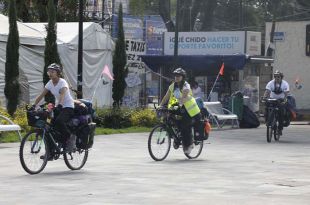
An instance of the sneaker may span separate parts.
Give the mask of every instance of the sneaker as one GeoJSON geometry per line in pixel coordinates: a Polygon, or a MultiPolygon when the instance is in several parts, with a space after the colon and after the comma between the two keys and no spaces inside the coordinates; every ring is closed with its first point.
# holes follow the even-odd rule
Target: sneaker
{"type": "Polygon", "coordinates": [[[76,150],[76,135],[73,135],[73,133],[67,141],[66,146],[66,151],[69,152],[74,152],[72,151],[76,150]]]}
{"type": "MultiPolygon", "coordinates": [[[[52,161],[53,160],[53,156],[51,155],[50,155],[46,158],[48,158],[48,161],[52,161]]],[[[43,160],[45,157],[45,155],[41,155],[40,158],[41,159],[43,160]]]]}
{"type": "Polygon", "coordinates": [[[194,147],[193,143],[192,145],[191,145],[184,149],[184,153],[186,154],[190,154],[192,150],[194,147]]]}

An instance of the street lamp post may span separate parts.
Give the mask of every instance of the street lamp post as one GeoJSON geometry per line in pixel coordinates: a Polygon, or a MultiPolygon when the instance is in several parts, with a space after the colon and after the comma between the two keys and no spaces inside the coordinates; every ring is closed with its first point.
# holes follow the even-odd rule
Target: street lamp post
{"type": "Polygon", "coordinates": [[[175,29],[174,47],[174,62],[175,68],[178,64],[178,36],[179,24],[178,20],[179,16],[179,0],[177,0],[176,5],[176,14],[175,29]]]}
{"type": "Polygon", "coordinates": [[[78,62],[77,81],[77,98],[79,99],[83,98],[82,88],[83,78],[83,0],[79,0],[79,27],[78,46],[78,62]]]}
{"type": "Polygon", "coordinates": [[[105,19],[104,14],[105,16],[105,10],[104,12],[105,8],[105,4],[104,6],[105,2],[105,0],[102,0],[102,27],[104,30],[104,23],[105,19]]]}

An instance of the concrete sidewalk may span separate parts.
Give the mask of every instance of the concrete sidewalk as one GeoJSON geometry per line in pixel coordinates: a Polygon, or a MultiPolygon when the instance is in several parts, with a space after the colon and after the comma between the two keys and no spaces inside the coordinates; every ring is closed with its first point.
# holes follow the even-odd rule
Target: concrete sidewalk
{"type": "Polygon", "coordinates": [[[124,134],[100,136],[96,137],[94,147],[84,168],[79,171],[69,171],[62,160],[50,162],[41,174],[30,176],[22,168],[19,161],[18,152],[19,144],[0,144],[0,205],[53,205],[57,204],[74,205],[90,205],[123,204],[139,205],[158,204],[191,204],[221,204],[255,204],[259,205],[278,204],[284,205],[309,204],[310,198],[310,126],[294,125],[285,129],[279,142],[267,143],[265,135],[266,131],[265,126],[255,129],[237,129],[212,132],[210,138],[206,143],[201,156],[196,160],[187,160],[181,150],[172,149],[165,161],[159,162],[154,162],[148,154],[147,145],[148,133],[136,134],[124,134]]]}

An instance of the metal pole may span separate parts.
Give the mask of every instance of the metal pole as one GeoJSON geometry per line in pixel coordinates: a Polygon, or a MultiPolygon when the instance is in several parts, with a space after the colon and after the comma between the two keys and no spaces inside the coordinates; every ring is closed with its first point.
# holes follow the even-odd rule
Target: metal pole
{"type": "Polygon", "coordinates": [[[243,4],[242,0],[239,0],[239,24],[240,30],[243,30],[243,4]]]}
{"type": "Polygon", "coordinates": [[[77,82],[77,89],[78,93],[77,94],[77,98],[83,98],[82,88],[83,76],[83,0],[79,0],[79,27],[78,46],[78,63],[77,82]]]}
{"type": "Polygon", "coordinates": [[[175,32],[174,47],[174,62],[175,68],[178,64],[178,33],[179,31],[178,32],[179,27],[178,29],[179,25],[177,24],[179,24],[178,20],[179,16],[179,0],[177,0],[176,5],[176,15],[175,28],[175,32]]]}
{"type": "Polygon", "coordinates": [[[104,22],[105,18],[104,15],[105,11],[104,13],[105,8],[104,3],[105,5],[105,0],[102,0],[102,27],[104,30],[104,22]]]}

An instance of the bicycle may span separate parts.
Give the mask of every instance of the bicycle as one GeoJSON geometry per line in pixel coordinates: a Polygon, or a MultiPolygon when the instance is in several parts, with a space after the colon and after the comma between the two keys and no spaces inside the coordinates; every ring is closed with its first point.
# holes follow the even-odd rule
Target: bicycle
{"type": "MultiPolygon", "coordinates": [[[[174,115],[175,111],[167,108],[163,108],[159,109],[156,109],[157,117],[161,119],[160,123],[154,127],[150,133],[148,140],[148,149],[149,153],[153,160],[157,161],[161,161],[165,159],[168,155],[170,151],[171,146],[171,142],[173,139],[173,145],[174,149],[178,149],[182,144],[182,138],[181,133],[176,123],[180,118],[181,116],[175,114],[174,115]]],[[[193,159],[198,158],[202,151],[203,147],[203,140],[198,140],[194,137],[193,148],[190,154],[184,152],[185,156],[189,159],[193,159]]],[[[194,135],[192,135],[196,137],[194,129],[192,125],[192,131],[194,135]]]]}
{"type": "Polygon", "coordinates": [[[275,141],[279,141],[280,137],[279,130],[279,118],[281,106],[282,102],[283,104],[283,99],[269,99],[271,98],[263,100],[261,101],[264,102],[266,107],[266,115],[265,117],[266,121],[267,133],[266,131],[267,142],[270,143],[273,136],[275,141]]]}
{"type": "Polygon", "coordinates": [[[53,123],[47,122],[48,117],[51,113],[46,109],[42,108],[38,110],[26,106],[28,125],[34,128],[34,129],[28,132],[22,139],[19,152],[20,161],[23,168],[28,174],[39,174],[46,166],[48,161],[60,159],[60,156],[63,156],[66,166],[72,170],[79,170],[84,166],[88,158],[88,150],[92,147],[95,128],[96,123],[93,123],[90,115],[86,125],[82,125],[76,122],[78,118],[73,118],[68,122],[68,126],[72,133],[77,135],[76,149],[71,152],[66,152],[66,145],[63,141],[63,138],[60,133],[54,127],[53,123]],[[85,139],[82,139],[81,135],[85,130],[89,131],[87,136],[89,141],[87,145],[85,145],[85,139]]]}

